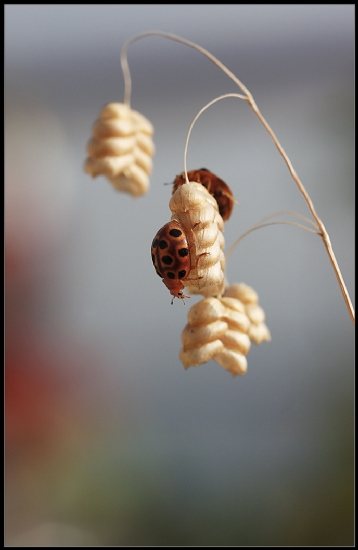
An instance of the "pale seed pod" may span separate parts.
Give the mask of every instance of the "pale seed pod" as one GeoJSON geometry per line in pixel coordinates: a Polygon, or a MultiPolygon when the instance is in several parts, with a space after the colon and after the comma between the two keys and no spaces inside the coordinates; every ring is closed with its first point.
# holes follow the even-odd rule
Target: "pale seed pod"
{"type": "Polygon", "coordinates": [[[224,290],[224,278],[225,262],[224,251],[225,241],[222,233],[224,226],[223,220],[219,213],[217,202],[208,192],[205,187],[195,181],[180,186],[171,198],[169,205],[172,212],[172,219],[179,222],[187,234],[193,236],[193,243],[190,249],[191,263],[190,278],[182,281],[188,292],[194,294],[201,294],[205,296],[221,296],[224,290]]]}
{"type": "Polygon", "coordinates": [[[88,157],[85,162],[84,171],[95,177],[102,174],[107,177],[116,190],[127,192],[136,197],[146,193],[149,186],[149,178],[152,168],[152,158],[155,148],[152,140],[153,126],[145,117],[125,104],[121,103],[109,103],[101,110],[99,119],[94,124],[92,130],[93,137],[88,141],[87,150],[88,157]]]}
{"type": "Polygon", "coordinates": [[[190,366],[198,366],[208,361],[224,350],[224,345],[220,338],[226,331],[228,327],[227,323],[221,321],[221,318],[225,312],[225,309],[217,298],[206,298],[191,307],[188,313],[188,323],[184,329],[182,335],[182,339],[183,347],[180,353],[180,358],[186,370],[190,366]]]}
{"type": "Polygon", "coordinates": [[[222,318],[227,322],[230,329],[235,330],[246,333],[248,333],[251,325],[250,320],[247,315],[244,304],[239,300],[235,298],[229,297],[222,297],[220,301],[225,308],[222,318]]]}
{"type": "Polygon", "coordinates": [[[189,368],[191,366],[198,366],[209,361],[220,353],[224,351],[224,345],[220,340],[216,340],[205,344],[199,348],[195,348],[187,350],[181,349],[179,356],[183,364],[185,369],[189,368]]]}
{"type": "Polygon", "coordinates": [[[190,308],[188,312],[188,321],[190,325],[194,326],[198,326],[202,324],[209,323],[222,319],[226,311],[221,301],[215,298],[207,298],[200,301],[190,308]]]}
{"type": "Polygon", "coordinates": [[[250,348],[251,342],[247,333],[250,328],[251,324],[246,314],[244,305],[238,300],[234,298],[214,298],[210,297],[202,300],[190,308],[188,315],[188,323],[182,333],[182,348],[180,352],[180,358],[186,370],[189,366],[197,366],[213,359],[234,376],[245,373],[247,368],[246,356],[250,348]]]}
{"type": "MultiPolygon", "coordinates": [[[[202,184],[215,199],[218,205],[220,215],[221,215],[224,221],[227,221],[231,215],[235,200],[230,189],[227,184],[212,172],[205,168],[202,168],[197,170],[192,170],[187,173],[188,179],[190,181],[194,181],[202,184]]],[[[185,172],[177,175],[173,183],[173,195],[179,186],[185,184],[186,181],[185,172]]]]}
{"type": "Polygon", "coordinates": [[[182,336],[182,342],[185,349],[190,349],[198,347],[207,343],[219,339],[223,338],[228,329],[228,325],[223,321],[218,320],[211,323],[199,326],[195,326],[187,324],[183,331],[182,336]]]}
{"type": "Polygon", "coordinates": [[[247,369],[247,360],[245,356],[241,354],[228,349],[225,349],[214,357],[218,364],[226,370],[228,370],[233,376],[238,375],[242,375],[246,373],[247,369]]]}
{"type": "Polygon", "coordinates": [[[250,326],[248,333],[250,340],[256,344],[260,344],[264,341],[270,341],[271,338],[269,330],[264,322],[265,320],[265,314],[262,308],[258,304],[258,295],[254,289],[243,283],[238,284],[234,284],[226,288],[224,293],[223,302],[227,299],[233,298],[241,301],[244,305],[246,314],[250,321],[250,326]]]}

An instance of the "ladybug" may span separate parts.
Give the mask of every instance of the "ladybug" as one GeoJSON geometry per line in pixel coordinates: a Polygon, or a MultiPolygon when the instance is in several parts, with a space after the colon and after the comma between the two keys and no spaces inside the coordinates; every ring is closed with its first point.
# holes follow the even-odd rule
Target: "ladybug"
{"type": "MultiPolygon", "coordinates": [[[[194,244],[193,230],[201,221],[197,222],[191,230],[192,236],[191,242],[186,235],[183,227],[178,221],[172,220],[164,225],[157,233],[152,242],[151,249],[151,255],[153,264],[157,274],[163,279],[163,283],[166,285],[173,297],[171,305],[175,297],[183,300],[190,297],[183,294],[184,285],[182,281],[191,280],[198,280],[203,278],[202,276],[195,278],[188,279],[191,269],[191,264],[190,249],[194,244]]],[[[196,257],[196,268],[200,258],[211,253],[205,252],[196,257]]]]}
{"type": "MultiPolygon", "coordinates": [[[[228,220],[231,215],[235,200],[230,189],[226,183],[206,168],[202,168],[197,170],[193,170],[187,173],[189,181],[194,181],[202,184],[216,200],[218,205],[219,211],[224,221],[228,220]]],[[[184,171],[182,174],[177,175],[173,183],[173,194],[178,188],[178,187],[186,182],[184,171]]]]}
{"type": "Polygon", "coordinates": [[[182,299],[191,297],[184,295],[182,291],[184,288],[182,281],[188,278],[191,268],[191,262],[189,250],[193,243],[189,243],[188,239],[182,226],[178,221],[172,220],[164,225],[157,233],[153,240],[151,247],[151,251],[152,261],[157,274],[163,279],[163,283],[166,285],[173,297],[171,304],[175,297],[182,299]]]}

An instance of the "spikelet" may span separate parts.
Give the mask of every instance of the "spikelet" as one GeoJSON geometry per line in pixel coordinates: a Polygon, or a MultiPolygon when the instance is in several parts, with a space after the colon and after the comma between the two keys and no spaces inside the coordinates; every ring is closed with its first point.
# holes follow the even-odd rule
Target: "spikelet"
{"type": "MultiPolygon", "coordinates": [[[[230,218],[234,204],[236,201],[228,185],[212,172],[205,168],[202,168],[197,170],[192,170],[187,172],[188,180],[197,182],[202,184],[215,199],[217,202],[220,214],[225,222],[230,218]]],[[[173,189],[172,193],[174,194],[178,187],[186,182],[185,172],[178,174],[173,182],[173,189]]]]}
{"type": "Polygon", "coordinates": [[[126,192],[136,197],[146,193],[149,186],[149,178],[152,168],[152,157],[154,153],[154,145],[152,140],[153,126],[145,117],[125,104],[121,103],[109,103],[101,110],[99,119],[95,121],[92,130],[93,136],[87,144],[88,157],[85,162],[84,171],[95,177],[101,174],[107,177],[116,190],[126,192]]]}
{"type": "Polygon", "coordinates": [[[247,333],[250,327],[250,321],[246,315],[244,305],[238,300],[234,298],[206,298],[191,307],[188,313],[188,323],[182,333],[182,348],[179,356],[186,370],[189,366],[198,366],[212,359],[216,360],[220,365],[234,376],[245,373],[247,369],[247,363],[246,356],[250,348],[250,339],[247,333]]]}
{"type": "Polygon", "coordinates": [[[250,338],[250,340],[256,344],[260,344],[264,341],[270,341],[271,338],[269,330],[264,322],[265,320],[265,314],[262,308],[258,304],[258,295],[254,289],[243,283],[230,285],[225,290],[224,296],[239,299],[244,305],[246,314],[250,320],[251,324],[248,334],[250,338]]]}
{"type": "Polygon", "coordinates": [[[169,206],[172,212],[172,220],[177,220],[182,226],[188,235],[192,233],[194,242],[193,246],[190,248],[191,262],[190,280],[182,281],[189,293],[207,296],[221,296],[224,290],[224,278],[225,262],[224,251],[225,241],[222,233],[224,226],[223,220],[219,213],[217,202],[200,183],[190,182],[179,187],[170,200],[169,206]]]}

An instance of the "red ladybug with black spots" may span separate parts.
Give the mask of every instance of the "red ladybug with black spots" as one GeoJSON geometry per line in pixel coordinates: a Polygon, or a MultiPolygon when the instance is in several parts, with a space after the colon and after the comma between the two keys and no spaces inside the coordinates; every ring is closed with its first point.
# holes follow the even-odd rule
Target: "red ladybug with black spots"
{"type": "MultiPolygon", "coordinates": [[[[235,200],[231,191],[228,185],[214,174],[205,168],[203,168],[196,170],[192,170],[187,173],[189,181],[201,183],[216,200],[218,205],[219,211],[224,221],[228,220],[232,212],[235,200]]],[[[177,189],[186,182],[184,172],[178,175],[177,175],[173,183],[173,195],[177,189]]]]}
{"type": "Polygon", "coordinates": [[[183,295],[184,284],[181,282],[187,280],[191,269],[190,248],[193,244],[189,242],[184,230],[180,223],[176,220],[172,220],[164,225],[157,233],[153,240],[151,247],[151,251],[152,261],[157,274],[163,279],[163,282],[167,287],[173,296],[172,303],[175,297],[182,299],[191,297],[183,295]]]}

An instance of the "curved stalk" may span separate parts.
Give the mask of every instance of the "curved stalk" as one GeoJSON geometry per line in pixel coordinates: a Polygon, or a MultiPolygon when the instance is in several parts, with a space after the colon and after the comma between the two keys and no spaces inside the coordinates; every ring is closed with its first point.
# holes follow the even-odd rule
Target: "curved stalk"
{"type": "Polygon", "coordinates": [[[161,31],[147,31],[136,35],[126,41],[121,52],[121,64],[125,82],[125,87],[124,102],[130,107],[131,85],[131,79],[127,59],[127,54],[129,46],[135,41],[148,36],[161,36],[188,46],[193,48],[201,53],[210,60],[226,74],[232,80],[236,83],[245,95],[246,100],[269,134],[274,142],[280,154],[283,158],[293,179],[304,198],[312,215],[316,222],[324,245],[335,273],[337,279],[352,322],[354,325],[354,310],[336,258],[333,251],[329,236],[322,221],[316,211],[310,197],[293,167],[287,155],[270,126],[261,113],[251,94],[244,84],[222,63],[218,59],[205,49],[198,45],[192,42],[175,35],[161,31]]]}

